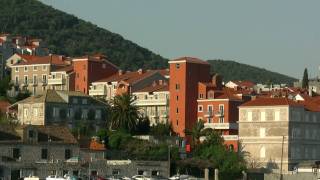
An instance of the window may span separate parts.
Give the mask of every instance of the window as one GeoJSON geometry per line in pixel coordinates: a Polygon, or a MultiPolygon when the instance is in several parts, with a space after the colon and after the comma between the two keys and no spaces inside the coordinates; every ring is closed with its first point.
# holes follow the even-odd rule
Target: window
{"type": "Polygon", "coordinates": [[[26,118],[28,117],[28,109],[26,108],[24,108],[23,113],[24,111],[23,115],[25,119],[26,118]]]}
{"type": "Polygon", "coordinates": [[[209,112],[213,112],[213,106],[212,105],[208,105],[207,108],[208,113],[209,112]]]}
{"type": "Polygon", "coordinates": [[[37,71],[37,66],[33,66],[33,71],[37,71]]]}
{"type": "Polygon", "coordinates": [[[70,154],[72,154],[70,149],[65,149],[65,158],[66,160],[71,158],[72,155],[70,154]]]}
{"type": "Polygon", "coordinates": [[[260,128],[260,137],[263,137],[261,138],[265,137],[266,133],[266,129],[264,128],[260,128]]]}
{"type": "Polygon", "coordinates": [[[180,88],[180,84],[176,84],[176,90],[179,90],[180,88]]]}
{"type": "Polygon", "coordinates": [[[24,83],[27,84],[28,82],[28,76],[26,74],[24,77],[24,83]]]}
{"type": "Polygon", "coordinates": [[[261,146],[260,153],[260,158],[265,158],[266,154],[266,151],[264,145],[262,148],[261,146]]]}
{"type": "Polygon", "coordinates": [[[43,74],[45,75],[42,75],[42,79],[43,83],[46,83],[47,81],[47,75],[43,74]]]}
{"type": "Polygon", "coordinates": [[[219,119],[219,123],[224,123],[224,117],[220,117],[219,119]]]}
{"type": "Polygon", "coordinates": [[[30,138],[34,138],[34,131],[33,130],[29,130],[28,133],[28,137],[30,138]]]}
{"type": "Polygon", "coordinates": [[[19,159],[21,156],[20,149],[18,148],[13,148],[12,155],[13,158],[15,159],[19,159]]]}
{"type": "Polygon", "coordinates": [[[179,120],[177,118],[176,123],[177,127],[179,124],[179,120]]]}
{"type": "Polygon", "coordinates": [[[101,110],[96,110],[95,117],[95,119],[99,120],[100,118],[101,120],[101,110]]]}
{"type": "Polygon", "coordinates": [[[177,102],[179,100],[179,96],[177,94],[176,98],[177,102]]]}
{"type": "Polygon", "coordinates": [[[59,108],[54,107],[53,110],[53,117],[59,117],[59,108]]]}
{"type": "Polygon", "coordinates": [[[200,99],[203,99],[204,97],[202,93],[200,93],[199,96],[200,99]]]}
{"type": "Polygon", "coordinates": [[[47,70],[47,66],[45,64],[42,68],[43,71],[47,70]]]}
{"type": "Polygon", "coordinates": [[[38,108],[33,108],[33,116],[36,117],[38,116],[38,108]]]}
{"type": "Polygon", "coordinates": [[[113,169],[112,171],[112,175],[119,175],[120,174],[120,170],[118,169],[113,169]]]}
{"type": "Polygon", "coordinates": [[[15,70],[15,72],[19,72],[19,67],[16,67],[15,70]]]}
{"type": "Polygon", "coordinates": [[[146,95],[144,95],[144,99],[148,99],[148,96],[146,95]]]}
{"type": "Polygon", "coordinates": [[[33,75],[33,83],[36,84],[37,82],[37,75],[33,75]]]}
{"type": "Polygon", "coordinates": [[[15,76],[15,83],[18,84],[19,82],[19,76],[15,76]]]}
{"type": "Polygon", "coordinates": [[[266,119],[266,115],[265,111],[261,111],[261,121],[265,121],[266,119]]]}
{"type": "Polygon", "coordinates": [[[177,106],[176,111],[176,113],[179,113],[179,110],[177,106]]]}
{"type": "Polygon", "coordinates": [[[224,105],[219,105],[219,112],[222,114],[220,115],[224,115],[224,105]]]}
{"type": "Polygon", "coordinates": [[[48,149],[41,149],[41,159],[48,159],[48,149]]]}
{"type": "Polygon", "coordinates": [[[27,72],[28,71],[28,67],[26,65],[24,68],[24,72],[27,72]]]}
{"type": "Polygon", "coordinates": [[[83,80],[85,83],[86,81],[86,77],[84,75],[83,80]]]}
{"type": "Polygon", "coordinates": [[[88,102],[88,100],[86,99],[82,99],[82,104],[86,105],[88,102]]]}
{"type": "Polygon", "coordinates": [[[203,112],[203,107],[204,106],[200,105],[198,107],[198,112],[203,112]]]}
{"type": "Polygon", "coordinates": [[[180,68],[180,64],[178,63],[175,65],[177,70],[178,69],[180,68]]]}
{"type": "Polygon", "coordinates": [[[209,123],[213,123],[212,118],[208,118],[207,122],[209,123]]]}

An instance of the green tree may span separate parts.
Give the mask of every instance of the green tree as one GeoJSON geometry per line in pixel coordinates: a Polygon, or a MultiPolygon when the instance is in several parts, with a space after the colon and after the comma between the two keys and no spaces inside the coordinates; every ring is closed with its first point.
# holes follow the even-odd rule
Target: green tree
{"type": "Polygon", "coordinates": [[[171,124],[167,123],[158,123],[154,125],[152,125],[150,130],[150,134],[156,137],[163,137],[170,136],[171,132],[171,124]]]}
{"type": "Polygon", "coordinates": [[[308,71],[306,67],[304,70],[302,81],[302,88],[303,88],[307,89],[309,86],[309,84],[308,71]]]}
{"type": "Polygon", "coordinates": [[[138,108],[135,104],[134,105],[135,101],[134,97],[128,94],[122,94],[124,95],[119,95],[115,96],[111,103],[112,104],[111,111],[110,128],[113,129],[120,129],[125,130],[132,133],[136,129],[137,123],[137,122],[140,117],[138,110],[138,108]]]}
{"type": "Polygon", "coordinates": [[[191,130],[187,129],[185,131],[186,135],[188,135],[192,137],[192,146],[193,148],[200,143],[200,137],[204,135],[204,133],[202,132],[204,128],[204,122],[202,121],[197,121],[194,126],[193,126],[191,130]]]}

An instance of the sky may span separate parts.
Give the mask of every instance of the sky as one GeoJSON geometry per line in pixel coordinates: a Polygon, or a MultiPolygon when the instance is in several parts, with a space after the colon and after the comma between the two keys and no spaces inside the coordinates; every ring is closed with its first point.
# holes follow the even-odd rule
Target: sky
{"type": "Polygon", "coordinates": [[[171,59],[183,56],[191,56],[203,59],[218,59],[231,60],[260,67],[301,79],[304,68],[308,68],[309,76],[314,77],[320,75],[320,25],[319,21],[320,13],[320,1],[316,0],[303,1],[299,0],[270,0],[266,1],[248,0],[226,0],[222,1],[210,0],[93,0],[39,0],[46,4],[107,29],[112,32],[117,33],[141,46],[165,57],[171,59]]]}

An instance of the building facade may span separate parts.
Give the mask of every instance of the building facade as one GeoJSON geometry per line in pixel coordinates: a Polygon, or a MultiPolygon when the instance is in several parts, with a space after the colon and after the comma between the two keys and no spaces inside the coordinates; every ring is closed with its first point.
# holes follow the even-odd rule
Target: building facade
{"type": "Polygon", "coordinates": [[[170,71],[169,91],[170,93],[170,112],[169,117],[172,125],[173,131],[183,138],[185,135],[185,129],[191,129],[194,124],[197,120],[197,109],[198,87],[198,82],[210,82],[210,64],[205,61],[195,58],[187,57],[183,57],[173,60],[169,61],[170,71]]]}
{"type": "Polygon", "coordinates": [[[212,83],[199,83],[198,98],[197,102],[198,104],[198,121],[203,121],[205,128],[209,128],[219,132],[224,139],[227,146],[231,149],[237,151],[238,149],[238,123],[237,123],[239,115],[238,114],[238,106],[244,102],[241,96],[237,95],[232,89],[227,88],[223,88],[221,82],[214,77],[212,83]]]}
{"type": "Polygon", "coordinates": [[[93,56],[87,56],[79,58],[75,58],[72,60],[74,73],[75,73],[75,89],[76,91],[80,91],[86,94],[89,94],[89,88],[91,84],[91,83],[110,76],[118,72],[118,67],[117,67],[108,61],[105,56],[100,55],[97,55],[93,56]]]}
{"type": "Polygon", "coordinates": [[[50,125],[54,124],[61,125],[65,125],[71,128],[76,127],[80,122],[85,123],[93,129],[97,130],[101,127],[105,126],[106,109],[104,104],[83,93],[74,91],[63,91],[47,90],[43,95],[35,96],[30,97],[24,100],[20,101],[16,103],[18,110],[17,120],[21,124],[44,125],[50,125]]]}
{"type": "Polygon", "coordinates": [[[249,166],[254,164],[256,169],[263,167],[276,172],[280,171],[285,172],[291,171],[301,163],[308,162],[313,163],[320,158],[320,152],[319,154],[320,144],[319,142],[320,138],[320,115],[318,106],[309,102],[298,102],[283,98],[258,98],[258,99],[245,103],[239,107],[239,137],[242,144],[243,151],[249,152],[250,155],[248,159],[249,166]]]}
{"type": "Polygon", "coordinates": [[[139,110],[143,116],[148,117],[150,121],[150,125],[154,125],[159,123],[163,123],[164,124],[168,123],[169,113],[169,89],[168,84],[166,81],[160,80],[160,81],[152,83],[152,85],[146,87],[131,94],[136,97],[135,104],[137,107],[138,105],[139,110]]]}
{"type": "Polygon", "coordinates": [[[121,70],[120,70],[115,74],[111,76],[92,83],[91,87],[90,85],[89,95],[92,96],[104,99],[108,101],[110,101],[115,96],[123,93],[127,93],[131,94],[144,88],[151,85],[155,81],[163,80],[161,81],[167,81],[166,77],[163,76],[159,71],[155,70],[150,70],[144,71],[146,70],[139,69],[138,71],[132,72],[125,72],[121,70]]]}
{"type": "Polygon", "coordinates": [[[39,95],[43,94],[46,89],[48,89],[48,78],[52,70],[58,67],[63,67],[68,65],[69,63],[65,57],[56,55],[44,56],[23,55],[19,55],[15,54],[14,56],[8,59],[11,69],[11,81],[14,86],[9,93],[10,96],[14,96],[20,91],[29,91],[33,95],[39,95]]]}

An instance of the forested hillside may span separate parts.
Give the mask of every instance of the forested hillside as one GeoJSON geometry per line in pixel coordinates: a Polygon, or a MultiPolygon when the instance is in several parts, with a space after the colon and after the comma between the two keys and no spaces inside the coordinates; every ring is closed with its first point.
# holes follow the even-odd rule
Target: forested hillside
{"type": "Polygon", "coordinates": [[[267,82],[276,83],[288,83],[290,84],[297,80],[293,78],[279,73],[269,71],[265,69],[252,66],[240,63],[234,61],[218,60],[208,60],[208,61],[211,65],[211,71],[214,73],[222,74],[224,81],[235,80],[249,80],[258,83],[269,83],[267,82]]]}
{"type": "Polygon", "coordinates": [[[119,35],[99,27],[89,22],[77,18],[77,17],[55,9],[36,0],[0,0],[0,33],[3,32],[25,35],[42,38],[46,41],[53,53],[64,54],[70,56],[77,56],[99,52],[107,55],[112,62],[124,69],[134,70],[142,67],[145,68],[162,68],[167,67],[167,60],[159,55],[153,53],[147,49],[143,48],[132,42],[125,39],[119,35]]]}
{"type": "MultiPolygon", "coordinates": [[[[54,53],[70,56],[78,56],[97,53],[102,53],[108,56],[109,60],[124,70],[135,70],[141,68],[148,69],[165,68],[169,66],[166,59],[132,42],[125,39],[121,36],[99,27],[89,22],[77,18],[77,17],[55,9],[36,0],[0,0],[0,33],[3,32],[14,34],[25,35],[37,38],[41,38],[47,43],[50,50],[54,53]]],[[[251,80],[255,82],[266,82],[271,81],[275,83],[283,82],[290,83],[296,80],[290,77],[251,66],[231,61],[212,60],[208,61],[212,64],[212,71],[223,75],[225,80],[251,80]]]]}

